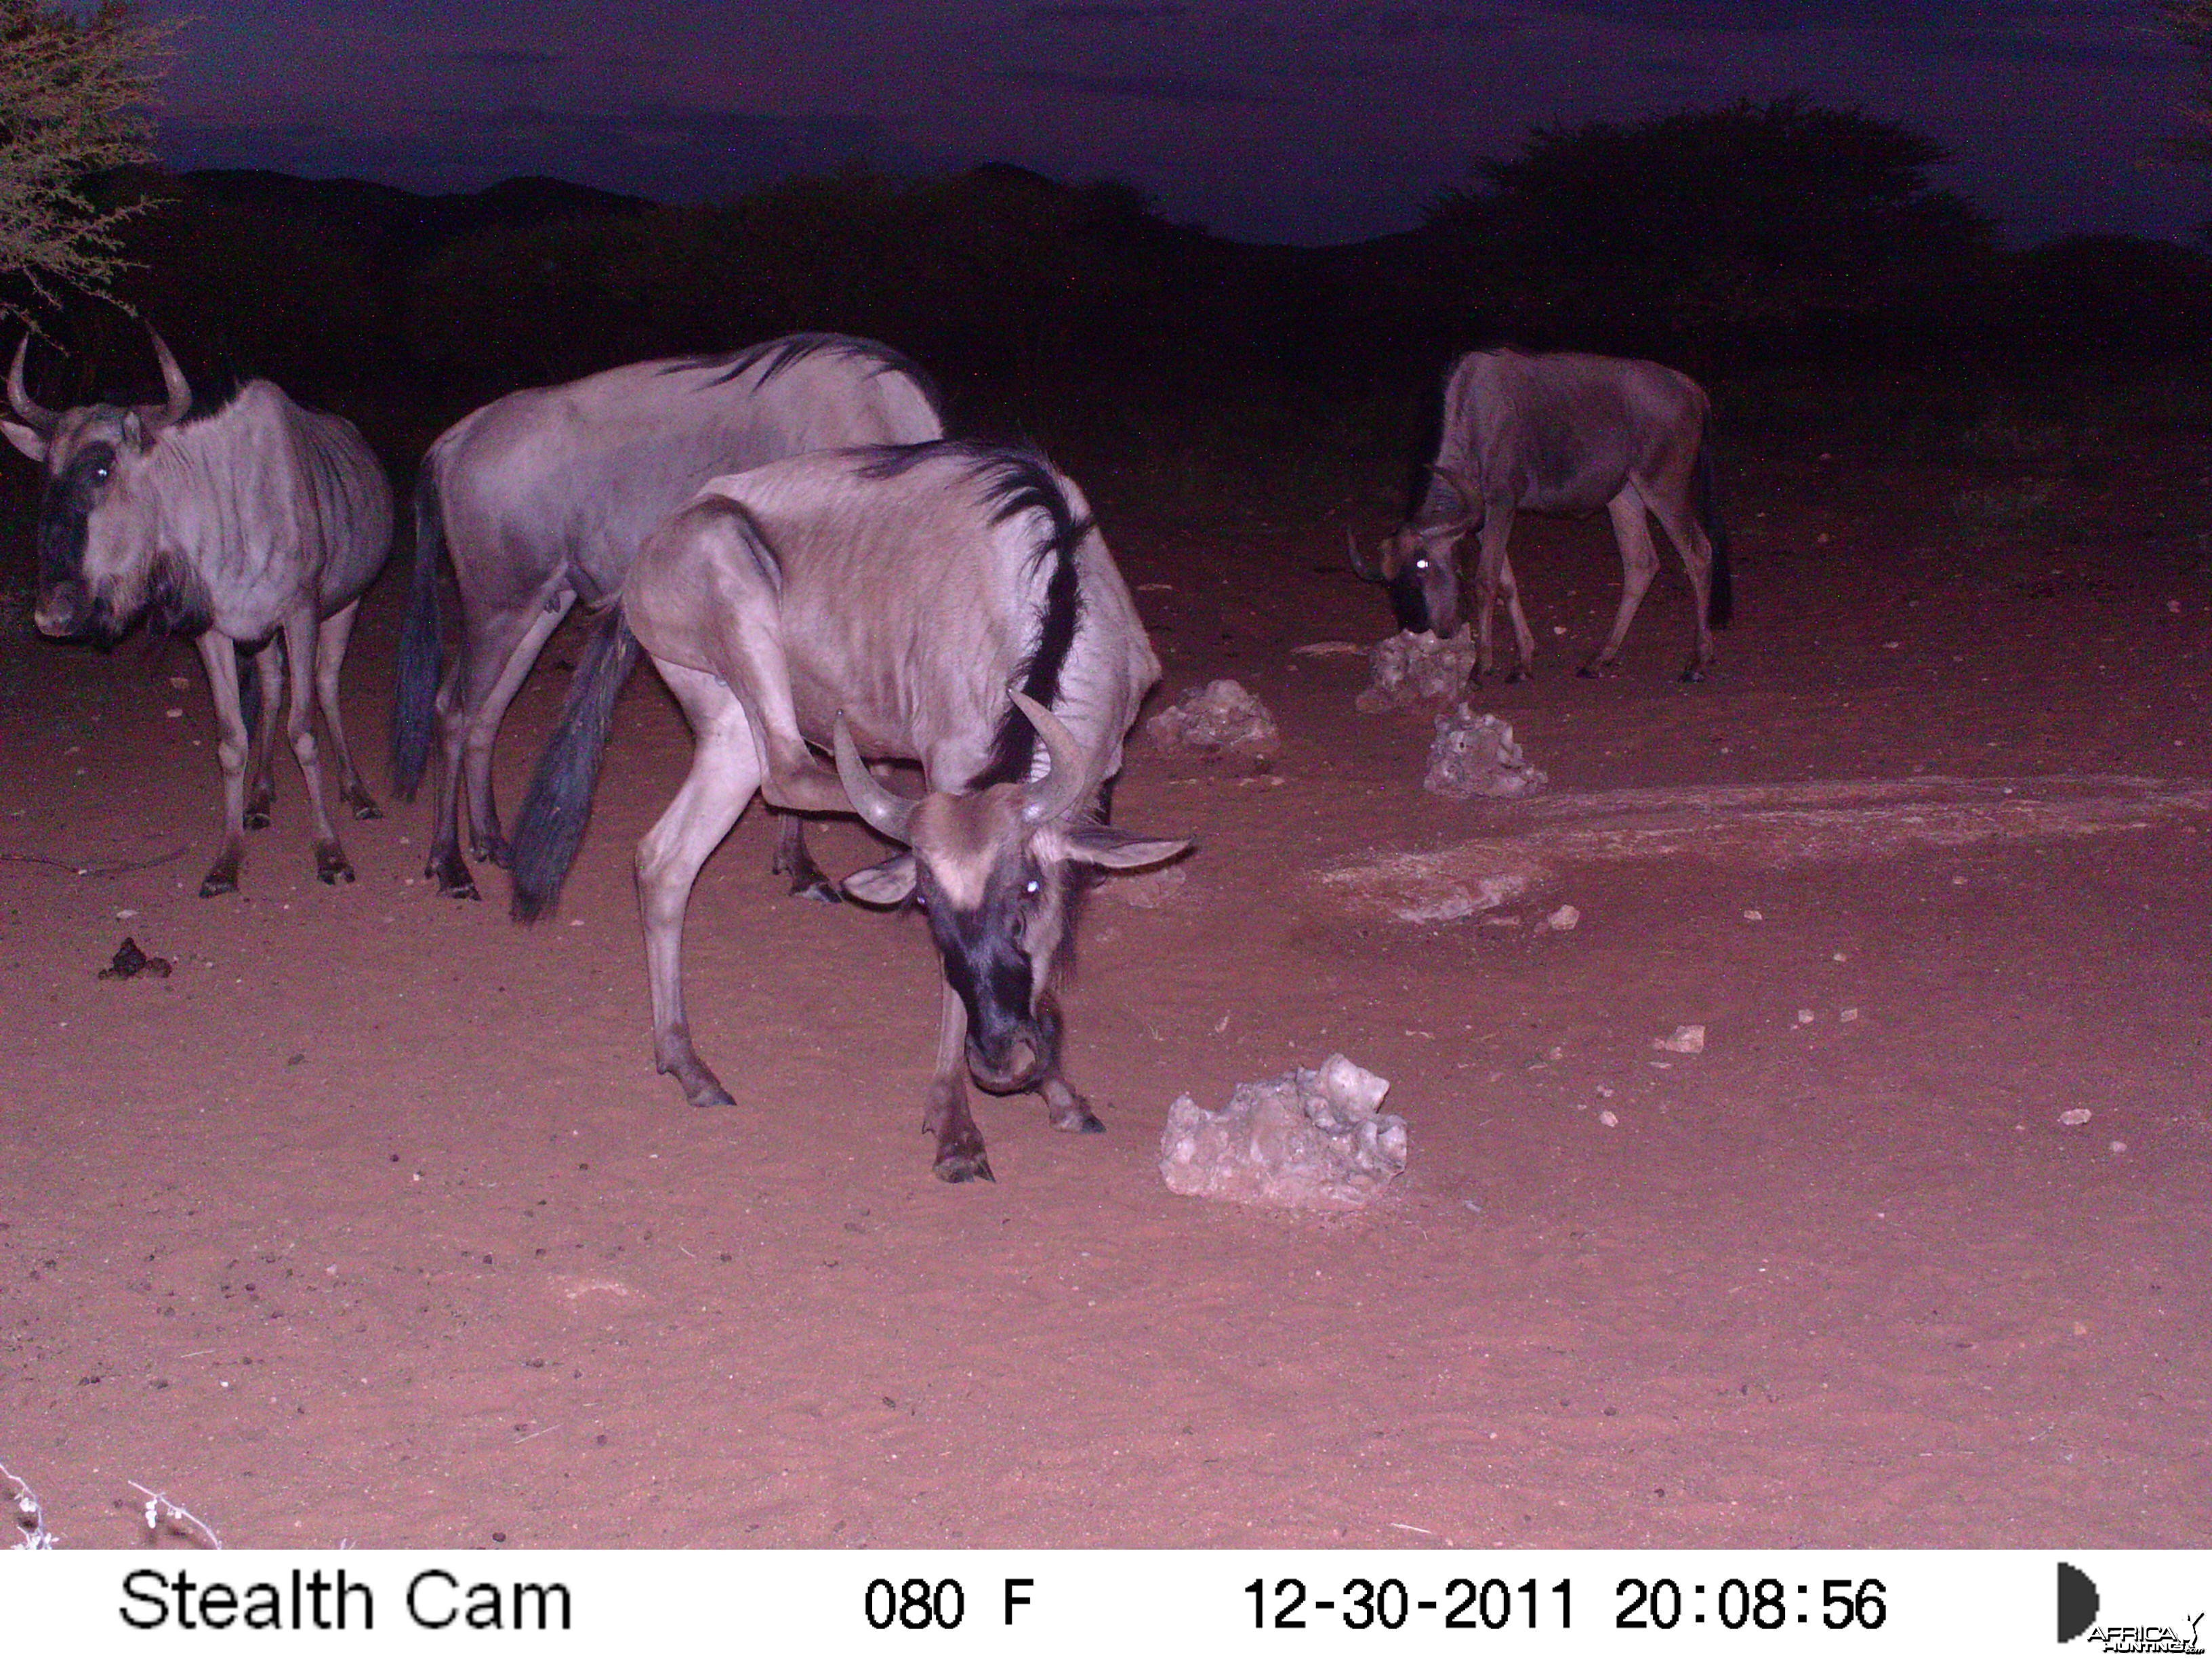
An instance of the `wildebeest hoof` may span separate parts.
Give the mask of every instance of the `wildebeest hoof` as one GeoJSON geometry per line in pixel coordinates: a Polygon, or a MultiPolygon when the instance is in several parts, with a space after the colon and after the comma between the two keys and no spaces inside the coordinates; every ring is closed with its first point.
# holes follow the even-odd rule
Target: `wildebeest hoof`
{"type": "Polygon", "coordinates": [[[735,1105],[734,1099],[709,1070],[695,1058],[687,1056],[656,1063],[656,1069],[662,1074],[673,1076],[690,1105],[696,1109],[735,1105]]]}
{"type": "Polygon", "coordinates": [[[791,896],[804,898],[823,903],[835,904],[843,902],[842,893],[825,878],[817,874],[812,881],[806,883],[794,883],[791,890],[791,896]]]}
{"type": "Polygon", "coordinates": [[[1532,677],[1531,671],[1524,667],[1516,667],[1507,674],[1507,684],[1516,684],[1528,682],[1532,677]]]}
{"type": "Polygon", "coordinates": [[[316,848],[316,866],[318,878],[326,884],[335,885],[356,881],[356,873],[342,850],[333,844],[316,848]]]}
{"type": "Polygon", "coordinates": [[[234,862],[227,860],[219,863],[209,872],[199,888],[199,896],[204,898],[216,896],[234,892],[237,890],[238,866],[234,862]]]}
{"type": "Polygon", "coordinates": [[[426,878],[434,881],[441,894],[456,899],[478,900],[481,895],[455,848],[433,853],[424,867],[423,874],[426,878]]]}
{"type": "Polygon", "coordinates": [[[271,823],[270,805],[268,801],[250,804],[245,810],[242,819],[243,828],[251,830],[267,829],[271,823]]]}
{"type": "Polygon", "coordinates": [[[933,1168],[937,1178],[951,1185],[978,1180],[996,1182],[985,1152],[979,1150],[973,1152],[942,1152],[933,1168]]]}
{"type": "Polygon", "coordinates": [[[1683,672],[1680,678],[1681,682],[1686,684],[1699,684],[1704,682],[1706,677],[1705,667],[1693,663],[1683,672]]]}
{"type": "Polygon", "coordinates": [[[1085,1104],[1079,1101],[1071,1107],[1057,1111],[1048,1110],[1048,1121],[1053,1128],[1062,1132],[1088,1133],[1103,1133],[1107,1126],[1085,1104]]]}
{"type": "Polygon", "coordinates": [[[365,793],[350,798],[353,817],[358,821],[372,821],[382,819],[383,815],[377,803],[365,793]]]}

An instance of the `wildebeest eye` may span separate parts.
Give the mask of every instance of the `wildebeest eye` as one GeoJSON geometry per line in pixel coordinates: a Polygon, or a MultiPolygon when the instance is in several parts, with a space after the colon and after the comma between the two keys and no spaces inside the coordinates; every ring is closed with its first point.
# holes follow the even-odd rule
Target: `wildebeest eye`
{"type": "Polygon", "coordinates": [[[1416,559],[1413,568],[1417,570],[1426,570],[1429,567],[1429,561],[1425,557],[1416,559]]]}
{"type": "Polygon", "coordinates": [[[1025,884],[1024,890],[1025,894],[1034,895],[1041,891],[1041,883],[1036,879],[1031,879],[1025,884]]]}

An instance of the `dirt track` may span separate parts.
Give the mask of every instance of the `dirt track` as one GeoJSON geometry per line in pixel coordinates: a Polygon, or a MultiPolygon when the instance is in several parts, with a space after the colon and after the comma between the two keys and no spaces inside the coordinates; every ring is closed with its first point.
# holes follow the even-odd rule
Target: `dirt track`
{"type": "MultiPolygon", "coordinates": [[[[936,1013],[936,970],[919,923],[783,899],[763,819],[749,816],[701,881],[688,958],[697,1039],[739,1104],[693,1113],[651,1069],[627,849],[673,790],[689,746],[667,699],[641,678],[620,712],[595,826],[560,921],[527,934],[421,883],[422,808],[347,830],[358,886],[317,885],[291,777],[233,900],[198,900],[217,801],[204,690],[188,653],[65,651],[13,627],[0,642],[0,988],[17,1029],[0,1106],[0,1461],[34,1486],[68,1546],[139,1542],[137,1482],[167,1492],[239,1545],[2200,1545],[2212,1520],[2207,842],[2198,811],[1948,844],[1879,836],[1782,863],[1719,835],[1661,858],[1554,860],[1537,901],[1428,927],[1349,910],[1317,878],[1332,867],[1516,837],[1572,818],[1422,795],[1423,716],[1354,714],[1359,659],[1293,656],[1296,644],[1380,635],[1382,604],[1338,571],[1333,526],[1200,535],[1092,490],[1179,692],[1228,673],[1275,708],[1286,749],[1266,775],[1133,750],[1116,818],[1200,838],[1185,885],[1158,908],[1097,900],[1069,1006],[1071,1072],[1110,1125],[1104,1139],[1053,1134],[1032,1098],[980,1103],[998,1184],[940,1187],[917,1122],[936,1013]],[[1413,1158],[1395,1197],[1351,1223],[1300,1220],[1172,1197],[1153,1168],[1165,1108],[1342,1051],[1393,1079],[1413,1158]],[[178,964],[167,981],[94,979],[125,933],[178,964]],[[1701,1055],[1652,1048],[1684,1023],[1708,1028],[1701,1055]],[[1533,926],[1562,901],[1583,915],[1571,933],[1533,926]]],[[[1794,461],[1749,466],[1733,490],[1741,615],[1711,684],[1686,689],[1686,588],[1663,579],[1609,682],[1571,675],[1610,612],[1616,567],[1602,526],[1526,526],[1514,556],[1544,652],[1537,680],[1486,697],[1568,797],[1919,779],[1916,799],[1972,803],[1976,780],[2119,775],[2200,798],[2212,775],[2212,592],[2182,516],[2212,456],[2168,446],[2061,492],[2078,537],[1975,540],[1945,510],[1958,478],[1794,461]]],[[[356,730],[381,729],[399,584],[386,578],[347,676],[356,730]]],[[[562,693],[564,640],[520,697],[501,754],[507,802],[562,693]]],[[[860,830],[817,838],[833,871],[875,855],[860,830]]]]}

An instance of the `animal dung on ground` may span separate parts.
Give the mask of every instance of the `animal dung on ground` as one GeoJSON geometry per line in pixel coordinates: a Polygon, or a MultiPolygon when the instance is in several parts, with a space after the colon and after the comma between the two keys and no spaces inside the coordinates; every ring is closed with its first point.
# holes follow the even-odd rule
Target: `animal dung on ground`
{"type": "Polygon", "coordinates": [[[132,979],[143,974],[152,977],[167,978],[172,974],[172,963],[167,958],[146,956],[136,944],[135,939],[126,937],[113,955],[110,967],[99,972],[98,978],[103,981],[132,979]]]}
{"type": "Polygon", "coordinates": [[[1385,712],[1419,702],[1454,701],[1462,694],[1477,664],[1479,647],[1468,631],[1463,630],[1452,637],[1440,640],[1431,632],[1401,632],[1380,642],[1371,649],[1370,685],[1355,698],[1355,708],[1364,713],[1385,712]]]}
{"type": "Polygon", "coordinates": [[[1547,774],[1529,765],[1509,725],[1492,714],[1477,714],[1463,702],[1438,718],[1423,787],[1430,793],[1449,799],[1523,799],[1541,792],[1548,783],[1547,774]]]}
{"type": "Polygon", "coordinates": [[[1159,745],[1209,756],[1228,754],[1264,761],[1280,750],[1279,731],[1273,717],[1258,698],[1233,680],[1224,678],[1190,691],[1146,722],[1146,732],[1159,745]]]}
{"type": "Polygon", "coordinates": [[[1210,1113],[1185,1095],[1173,1103],[1162,1140],[1160,1166],[1168,1188],[1177,1194],[1286,1208],[1340,1212],[1362,1207],[1383,1191],[1405,1168],[1407,1133],[1403,1118],[1377,1110],[1390,1084],[1336,1053],[1316,1071],[1302,1068],[1266,1082],[1239,1084],[1224,1109],[1210,1113]]]}

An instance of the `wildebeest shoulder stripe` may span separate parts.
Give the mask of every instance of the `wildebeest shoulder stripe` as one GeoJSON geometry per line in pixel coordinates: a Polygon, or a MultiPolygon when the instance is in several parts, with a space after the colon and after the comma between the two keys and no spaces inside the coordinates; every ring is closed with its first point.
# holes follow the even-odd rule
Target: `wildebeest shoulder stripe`
{"type": "MultiPolygon", "coordinates": [[[[957,456],[981,487],[994,526],[1033,513],[1042,514],[1045,532],[1032,545],[1032,568],[1051,562],[1035,645],[1017,667],[1018,684],[1024,695],[1049,709],[1059,702],[1060,681],[1079,623],[1081,592],[1074,555],[1095,526],[1091,518],[1077,514],[1048,462],[1035,448],[945,439],[929,444],[882,448],[860,471],[872,480],[894,477],[929,459],[957,456]]],[[[989,757],[967,787],[971,790],[1028,779],[1035,762],[1036,734],[1034,726],[1010,702],[997,727],[989,757]]]]}

